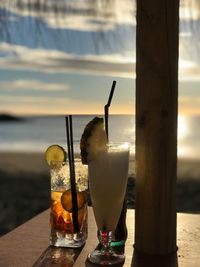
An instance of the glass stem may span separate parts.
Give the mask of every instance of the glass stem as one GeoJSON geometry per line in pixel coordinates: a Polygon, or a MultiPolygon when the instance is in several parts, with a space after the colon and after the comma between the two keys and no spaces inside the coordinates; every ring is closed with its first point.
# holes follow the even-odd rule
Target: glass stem
{"type": "Polygon", "coordinates": [[[112,249],[111,245],[112,239],[112,231],[100,230],[100,241],[102,246],[101,251],[103,255],[112,253],[112,249]]]}

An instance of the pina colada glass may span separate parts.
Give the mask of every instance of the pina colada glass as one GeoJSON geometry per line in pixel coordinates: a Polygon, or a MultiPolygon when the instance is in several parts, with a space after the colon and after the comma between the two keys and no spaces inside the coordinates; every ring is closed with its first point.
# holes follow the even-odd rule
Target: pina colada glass
{"type": "Polygon", "coordinates": [[[101,250],[96,250],[89,255],[88,258],[93,263],[104,265],[110,265],[122,262],[124,261],[124,254],[115,254],[112,250],[111,246],[112,237],[118,222],[123,205],[127,183],[129,159],[129,143],[113,143],[108,145],[104,151],[99,151],[94,159],[90,161],[88,166],[89,176],[89,185],[91,197],[95,218],[98,228],[100,234],[99,237],[102,248],[101,250]]]}

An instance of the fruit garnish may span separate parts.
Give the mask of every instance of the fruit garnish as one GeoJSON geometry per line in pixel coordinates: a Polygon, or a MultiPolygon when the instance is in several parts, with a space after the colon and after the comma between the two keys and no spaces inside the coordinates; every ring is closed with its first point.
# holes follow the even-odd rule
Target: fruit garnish
{"type": "MultiPolygon", "coordinates": [[[[63,192],[61,199],[61,202],[64,209],[69,212],[72,212],[72,194],[71,190],[66,190],[68,191],[63,192]]],[[[79,210],[84,206],[85,202],[85,196],[84,192],[77,192],[77,202],[78,210],[79,210]]]]}
{"type": "Polygon", "coordinates": [[[54,202],[59,202],[63,192],[61,191],[51,191],[51,200],[54,202]]]}
{"type": "Polygon", "coordinates": [[[58,163],[56,164],[56,162],[61,162],[66,160],[66,153],[63,147],[60,146],[56,144],[49,146],[46,151],[45,154],[45,159],[48,165],[50,166],[52,165],[56,167],[56,166],[59,167],[56,165],[61,165],[58,163]]]}
{"type": "Polygon", "coordinates": [[[104,127],[104,122],[103,118],[95,117],[87,124],[82,135],[80,143],[81,157],[82,162],[83,164],[87,164],[93,159],[97,156],[98,152],[106,149],[107,139],[106,133],[104,127]]]}
{"type": "Polygon", "coordinates": [[[59,202],[55,202],[51,204],[51,212],[58,217],[59,216],[60,216],[64,209],[63,208],[61,203],[59,202]]]}

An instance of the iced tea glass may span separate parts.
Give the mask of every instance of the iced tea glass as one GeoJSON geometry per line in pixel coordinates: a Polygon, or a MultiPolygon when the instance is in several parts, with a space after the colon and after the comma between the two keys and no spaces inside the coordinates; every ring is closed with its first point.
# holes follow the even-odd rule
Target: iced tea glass
{"type": "Polygon", "coordinates": [[[87,238],[87,201],[88,187],[87,170],[87,166],[82,164],[80,160],[76,160],[75,163],[76,190],[77,194],[77,203],[78,207],[77,216],[78,225],[79,230],[77,232],[74,222],[72,196],[71,192],[70,173],[69,166],[68,162],[52,161],[50,170],[51,184],[51,204],[50,221],[51,229],[50,240],[50,244],[55,246],[62,247],[81,247],[85,242],[87,238]]]}

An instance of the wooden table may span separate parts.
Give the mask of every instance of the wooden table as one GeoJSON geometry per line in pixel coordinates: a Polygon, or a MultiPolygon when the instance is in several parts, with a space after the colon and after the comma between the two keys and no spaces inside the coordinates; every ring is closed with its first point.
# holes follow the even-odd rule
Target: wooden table
{"type": "MultiPolygon", "coordinates": [[[[89,232],[88,239],[85,245],[82,249],[66,249],[49,247],[49,209],[7,234],[0,238],[0,267],[52,267],[68,267],[73,265],[74,267],[94,266],[89,263],[86,260],[88,253],[94,249],[98,243],[96,235],[96,226],[91,208],[89,208],[89,232]]],[[[140,255],[134,252],[133,244],[134,242],[134,210],[128,210],[127,223],[129,235],[126,243],[125,252],[126,258],[124,267],[144,267],[148,266],[159,267],[200,267],[200,215],[188,214],[178,214],[177,237],[177,241],[179,249],[176,253],[168,257],[156,257],[140,255]]]]}

